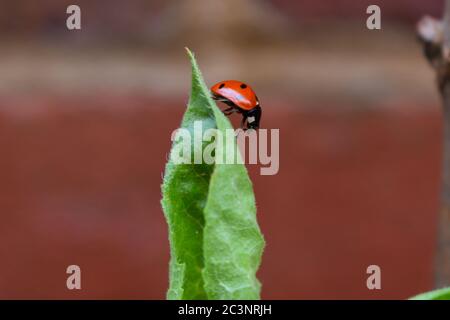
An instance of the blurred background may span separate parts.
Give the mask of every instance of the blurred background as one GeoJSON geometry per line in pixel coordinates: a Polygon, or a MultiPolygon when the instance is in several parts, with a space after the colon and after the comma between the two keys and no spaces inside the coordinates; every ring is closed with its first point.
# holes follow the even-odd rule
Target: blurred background
{"type": "MultiPolygon", "coordinates": [[[[260,176],[258,166],[248,166],[256,192],[259,219],[267,244],[259,274],[263,299],[402,299],[432,288],[436,222],[439,200],[441,141],[440,102],[432,71],[423,57],[415,32],[415,23],[424,13],[440,17],[442,0],[349,1],[279,0],[190,0],[176,1],[136,0],[130,1],[0,0],[0,299],[36,299],[164,299],[168,283],[169,244],[166,225],[160,205],[160,185],[173,130],[180,124],[190,90],[190,66],[183,47],[193,49],[208,84],[231,78],[249,82],[258,94],[263,108],[262,128],[280,128],[280,172],[273,176],[260,176]],[[73,263],[82,269],[82,291],[66,289],[66,268],[73,263]],[[71,4],[80,5],[82,30],[69,31],[66,27],[66,7],[71,4]],[[371,3],[381,6],[382,30],[366,29],[366,9],[371,3]],[[382,290],[368,290],[366,268],[373,263],[382,267],[382,290]]],[[[240,119],[234,115],[233,123],[238,124],[240,119]]]]}

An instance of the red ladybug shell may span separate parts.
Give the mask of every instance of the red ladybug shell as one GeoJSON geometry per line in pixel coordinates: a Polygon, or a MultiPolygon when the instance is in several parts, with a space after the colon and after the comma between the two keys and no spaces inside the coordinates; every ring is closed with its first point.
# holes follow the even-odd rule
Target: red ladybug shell
{"type": "Polygon", "coordinates": [[[240,81],[232,80],[226,80],[218,83],[211,87],[211,91],[214,95],[225,98],[233,103],[240,108],[244,110],[251,110],[259,105],[258,99],[251,87],[240,81]]]}

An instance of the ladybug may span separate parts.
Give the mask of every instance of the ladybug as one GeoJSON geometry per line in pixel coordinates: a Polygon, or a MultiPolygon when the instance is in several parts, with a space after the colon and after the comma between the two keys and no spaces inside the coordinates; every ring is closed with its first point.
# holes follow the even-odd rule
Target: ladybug
{"type": "Polygon", "coordinates": [[[257,96],[250,86],[240,81],[232,80],[225,80],[227,81],[222,81],[216,84],[211,87],[212,99],[223,102],[230,107],[224,110],[223,111],[225,115],[229,115],[235,112],[239,113],[243,115],[241,126],[244,130],[251,129],[258,129],[262,111],[257,96]]]}

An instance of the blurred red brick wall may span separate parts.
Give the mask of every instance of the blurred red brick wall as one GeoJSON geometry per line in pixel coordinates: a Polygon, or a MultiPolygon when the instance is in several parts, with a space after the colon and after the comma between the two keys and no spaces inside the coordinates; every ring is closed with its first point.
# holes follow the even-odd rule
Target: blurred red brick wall
{"type": "Polygon", "coordinates": [[[296,18],[300,23],[303,20],[320,20],[324,23],[329,19],[348,18],[365,21],[366,17],[365,13],[366,9],[369,5],[377,5],[381,7],[383,23],[387,21],[405,23],[415,23],[425,12],[440,18],[443,6],[443,0],[422,1],[420,0],[393,0],[395,1],[383,0],[374,1],[370,0],[361,0],[357,1],[349,0],[339,0],[330,2],[326,1],[302,0],[272,0],[270,1],[288,15],[296,18]]]}
{"type": "MultiPolygon", "coordinates": [[[[160,185],[172,130],[177,127],[183,111],[184,100],[163,101],[150,97],[113,97],[107,98],[45,99],[0,101],[0,214],[0,298],[68,298],[120,298],[163,299],[167,288],[169,251],[166,226],[160,206],[160,185]],[[65,269],[70,263],[82,267],[82,291],[67,291],[65,269]],[[41,106],[39,113],[29,113],[36,104],[41,106]]],[[[259,275],[263,285],[262,296],[267,299],[350,298],[404,298],[431,288],[432,280],[431,272],[439,179],[440,122],[437,110],[413,105],[396,105],[358,112],[335,109],[316,110],[287,103],[268,101],[273,107],[265,112],[262,124],[268,128],[280,128],[280,172],[274,176],[259,176],[257,167],[249,167],[255,188],[259,219],[267,241],[267,246],[259,275]],[[382,267],[382,291],[369,291],[366,287],[366,267],[376,263],[382,267]]]]}
{"type": "MultiPolygon", "coordinates": [[[[35,4],[21,1],[0,1],[0,35],[20,45],[18,50],[3,42],[1,52],[10,50],[7,61],[13,64],[3,78],[0,96],[0,298],[122,298],[163,299],[167,286],[169,251],[166,226],[160,206],[160,187],[172,130],[178,126],[187,97],[175,97],[167,92],[188,88],[180,73],[187,74],[187,65],[174,58],[185,44],[175,43],[177,49],[156,59],[149,51],[162,49],[156,46],[143,46],[134,51],[120,51],[136,39],[147,41],[148,32],[160,22],[158,15],[164,11],[166,1],[77,1],[83,7],[83,38],[99,51],[84,51],[76,44],[76,34],[67,34],[64,21],[68,1],[45,0],[35,4]],[[82,269],[82,291],[66,290],[66,266],[77,263],[82,269]],[[115,72],[105,72],[112,65],[104,64],[91,70],[89,66],[102,62],[106,52],[116,54],[115,72]],[[79,67],[97,80],[92,82],[72,70],[79,67]],[[149,90],[165,90],[165,95],[135,94],[149,90]],[[137,71],[145,69],[157,75],[149,79],[137,71]],[[68,45],[62,52],[52,50],[55,45],[68,45]],[[54,94],[64,87],[66,97],[54,94]],[[127,70],[127,62],[141,60],[127,70]],[[128,95],[115,94],[124,87],[128,95]],[[28,64],[19,58],[34,59],[28,64]],[[186,85],[170,86],[170,81],[186,85]]],[[[306,20],[315,20],[320,26],[333,20],[356,20],[360,37],[341,38],[325,31],[315,41],[325,46],[313,51],[302,36],[274,47],[269,41],[261,48],[251,51],[224,42],[205,50],[204,59],[209,61],[208,73],[215,75],[232,72],[262,83],[264,101],[263,128],[280,128],[280,172],[274,176],[259,176],[257,167],[249,167],[256,193],[259,220],[268,243],[259,276],[263,284],[263,298],[404,298],[431,288],[436,217],[439,191],[440,145],[440,117],[435,101],[430,74],[425,74],[418,47],[411,44],[414,21],[424,13],[439,15],[443,1],[398,0],[377,2],[382,8],[383,22],[407,23],[403,36],[396,33],[401,29],[387,28],[368,37],[364,31],[365,8],[372,2],[342,0],[334,2],[271,0],[279,10],[300,25],[306,20]],[[376,263],[382,268],[382,291],[369,291],[366,287],[366,267],[376,263]],[[310,90],[309,101],[329,101],[324,105],[298,104],[310,90]],[[320,59],[326,59],[328,69],[324,71],[320,59]]]]}
{"type": "MultiPolygon", "coordinates": [[[[336,0],[331,2],[327,1],[303,0],[254,0],[255,2],[270,3],[280,12],[291,17],[293,22],[301,24],[306,21],[314,20],[326,23],[332,20],[349,19],[365,21],[366,17],[365,11],[370,4],[378,4],[382,9],[383,22],[415,23],[424,13],[440,16],[443,5],[443,0],[422,1],[418,0],[380,0],[375,2],[370,0],[336,0]]],[[[117,0],[77,0],[76,4],[82,7],[83,20],[88,27],[84,31],[97,37],[97,39],[132,38],[146,37],[150,29],[158,27],[158,17],[172,4],[177,1],[147,0],[135,0],[128,2],[117,0]]],[[[68,5],[75,3],[68,0],[42,0],[38,2],[32,2],[25,0],[7,1],[0,1],[0,34],[7,36],[33,36],[44,35],[51,36],[65,31],[65,11],[68,5]]]]}

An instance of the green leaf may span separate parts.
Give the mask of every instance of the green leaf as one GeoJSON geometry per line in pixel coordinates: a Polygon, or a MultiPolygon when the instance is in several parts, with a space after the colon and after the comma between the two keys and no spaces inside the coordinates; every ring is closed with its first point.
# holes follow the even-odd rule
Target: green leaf
{"type": "Polygon", "coordinates": [[[412,300],[450,300],[450,286],[446,288],[438,289],[436,290],[420,294],[409,299],[412,300]]]}
{"type": "MultiPolygon", "coordinates": [[[[260,299],[260,284],[256,277],[256,273],[259,267],[264,244],[264,240],[257,223],[255,201],[251,182],[244,164],[222,164],[218,161],[212,164],[175,164],[172,157],[183,140],[175,140],[172,146],[171,156],[166,168],[162,190],[163,194],[162,205],[169,228],[169,238],[171,250],[170,279],[167,299],[260,299]]],[[[192,86],[190,98],[181,126],[193,134],[195,121],[201,121],[204,131],[213,127],[226,135],[225,130],[232,129],[230,122],[216,106],[204,81],[193,54],[188,50],[192,66],[192,86]]],[[[235,139],[223,139],[223,144],[215,140],[215,159],[220,159],[232,150],[240,157],[235,139]]],[[[203,152],[210,142],[204,142],[200,146],[194,147],[190,155],[192,160],[196,151],[203,152]]]]}

